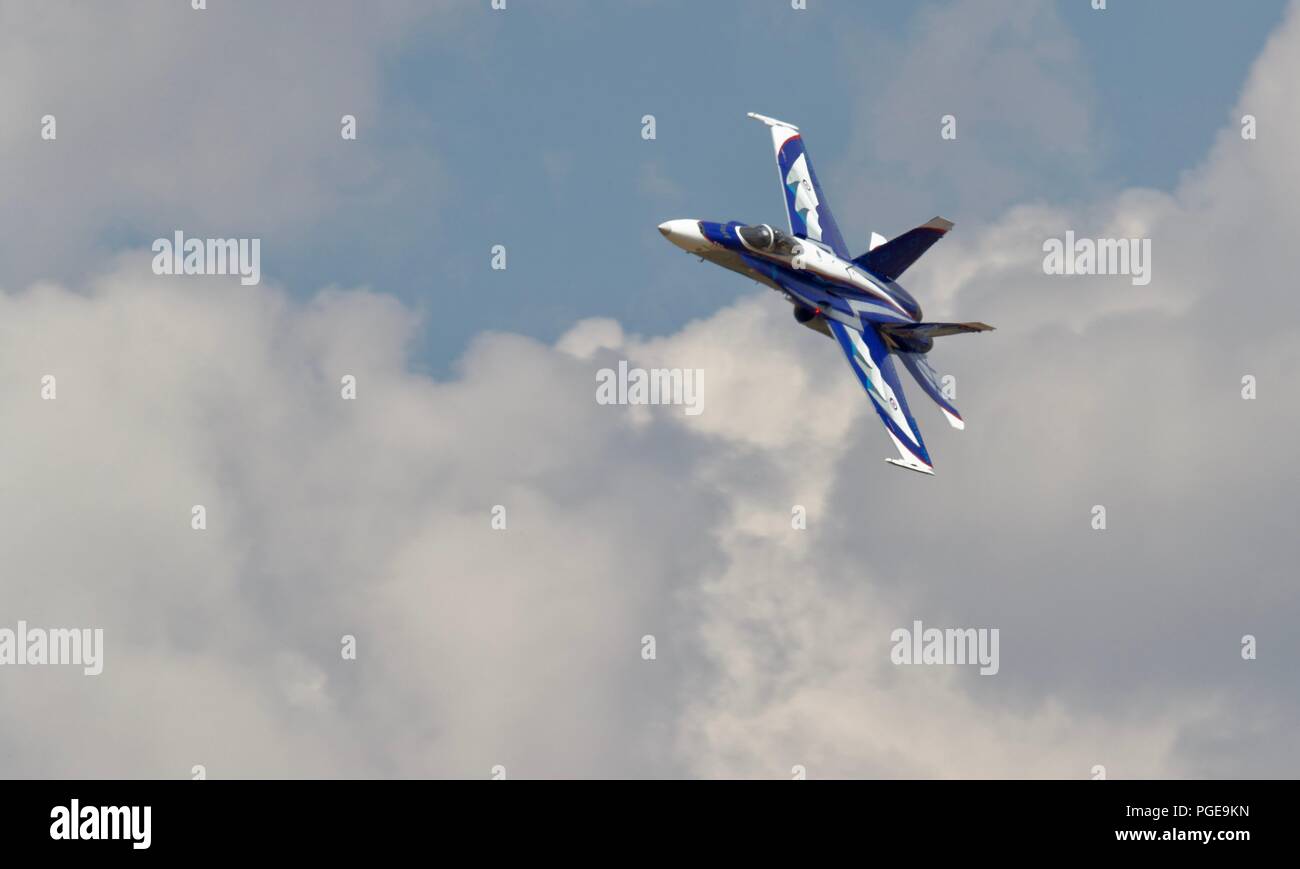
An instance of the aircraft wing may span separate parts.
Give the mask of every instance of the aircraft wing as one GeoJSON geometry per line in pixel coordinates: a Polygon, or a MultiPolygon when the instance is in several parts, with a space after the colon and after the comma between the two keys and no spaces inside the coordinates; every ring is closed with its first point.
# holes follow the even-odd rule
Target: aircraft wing
{"type": "Polygon", "coordinates": [[[882,422],[900,454],[898,459],[888,458],[887,462],[926,474],[934,474],[932,464],[918,427],[908,408],[901,383],[889,353],[873,326],[866,324],[862,333],[835,320],[826,319],[828,325],[858,378],[870,397],[882,422]]]}
{"type": "Polygon", "coordinates": [[[823,243],[837,255],[846,260],[851,258],[819,183],[798,128],[785,122],[750,112],[747,117],[764,122],[771,130],[779,175],[782,184],[791,234],[823,243]]]}

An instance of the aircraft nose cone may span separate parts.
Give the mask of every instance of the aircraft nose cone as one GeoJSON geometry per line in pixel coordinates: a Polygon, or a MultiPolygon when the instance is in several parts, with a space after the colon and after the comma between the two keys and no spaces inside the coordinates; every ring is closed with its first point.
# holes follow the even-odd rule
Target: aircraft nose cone
{"type": "Polygon", "coordinates": [[[698,221],[689,219],[677,219],[663,222],[657,227],[662,235],[675,245],[689,252],[697,252],[708,249],[709,243],[702,233],[698,221]]]}

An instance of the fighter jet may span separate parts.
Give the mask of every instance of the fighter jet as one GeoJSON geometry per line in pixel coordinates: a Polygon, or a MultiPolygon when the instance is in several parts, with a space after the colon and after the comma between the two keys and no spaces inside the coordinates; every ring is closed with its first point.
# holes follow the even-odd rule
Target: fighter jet
{"type": "Polygon", "coordinates": [[[833,217],[797,126],[752,112],[748,116],[770,127],[789,225],[789,233],[767,224],[724,223],[686,219],[670,220],[659,225],[660,233],[683,250],[769,286],[792,304],[795,321],[836,341],[862,384],[900,455],[886,462],[930,475],[934,466],[908,405],[893,359],[898,358],[955,429],[964,429],[964,420],[944,394],[937,374],[926,358],[936,337],[961,333],[987,331],[993,328],[981,322],[953,323],[923,322],[920,305],[896,280],[954,225],[940,216],[889,241],[873,232],[868,251],[853,258],[833,217]]]}

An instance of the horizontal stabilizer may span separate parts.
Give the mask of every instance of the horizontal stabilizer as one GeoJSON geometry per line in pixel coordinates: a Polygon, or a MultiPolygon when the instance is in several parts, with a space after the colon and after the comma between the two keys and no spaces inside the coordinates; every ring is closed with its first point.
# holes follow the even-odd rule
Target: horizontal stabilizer
{"type": "Polygon", "coordinates": [[[953,227],[953,223],[941,217],[935,217],[928,222],[878,246],[854,259],[855,264],[887,280],[895,280],[937,241],[953,227]]]}
{"type": "Polygon", "coordinates": [[[941,378],[929,363],[926,355],[922,353],[898,352],[898,357],[925,393],[937,404],[952,427],[961,430],[965,428],[964,420],[945,394],[941,378]]]}

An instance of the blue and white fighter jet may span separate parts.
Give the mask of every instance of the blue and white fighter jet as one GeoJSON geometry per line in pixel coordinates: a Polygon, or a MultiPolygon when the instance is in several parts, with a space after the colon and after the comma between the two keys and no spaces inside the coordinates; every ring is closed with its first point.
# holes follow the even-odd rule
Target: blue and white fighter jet
{"type": "Polygon", "coordinates": [[[937,336],[992,330],[986,323],[923,323],[921,307],[896,279],[954,225],[940,216],[889,241],[873,232],[868,252],[852,257],[834,220],[797,126],[750,112],[749,117],[765,123],[771,130],[789,223],[789,234],[766,224],[748,225],[734,221],[723,223],[685,219],[665,221],[658,228],[675,246],[776,289],[793,304],[795,321],[836,340],[866,390],[901,457],[885,460],[904,468],[933,475],[933,464],[910,411],[892,357],[898,358],[955,428],[964,429],[964,420],[944,395],[938,376],[925,357],[937,336]]]}

